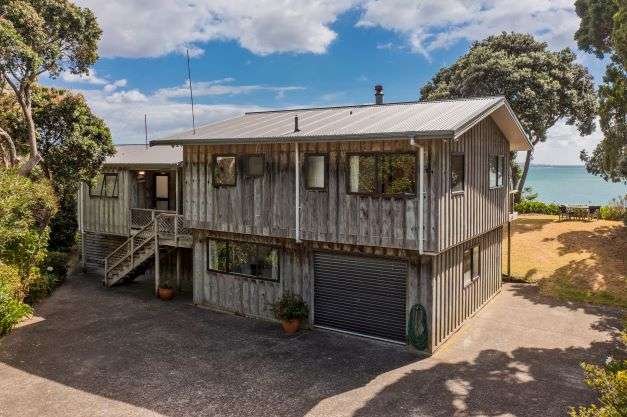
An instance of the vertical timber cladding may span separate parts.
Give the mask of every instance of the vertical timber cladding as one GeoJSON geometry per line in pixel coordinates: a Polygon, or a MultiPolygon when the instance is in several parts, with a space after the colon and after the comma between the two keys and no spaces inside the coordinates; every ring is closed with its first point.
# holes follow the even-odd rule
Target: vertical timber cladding
{"type": "Polygon", "coordinates": [[[431,336],[431,351],[435,350],[441,344],[467,319],[483,306],[501,287],[501,250],[502,228],[498,228],[492,231],[454,247],[432,258],[432,312],[430,317],[431,336]],[[464,287],[463,276],[463,252],[476,245],[480,245],[480,266],[479,277],[471,282],[468,286],[464,287]]]}
{"type": "Polygon", "coordinates": [[[326,252],[314,252],[314,324],[321,326],[397,341],[405,341],[406,330],[406,290],[408,274],[408,261],[391,260],[387,258],[369,257],[326,252]]]}
{"type": "Polygon", "coordinates": [[[508,220],[507,206],[509,175],[509,144],[491,117],[487,117],[466,132],[457,140],[440,142],[438,158],[434,167],[439,176],[438,199],[438,250],[443,251],[473,237],[481,235],[502,225],[508,220]],[[450,186],[450,155],[453,151],[465,154],[465,189],[463,193],[452,194],[450,186]],[[504,155],[506,160],[504,186],[499,188],[489,188],[489,155],[504,155]]]}
{"type": "Polygon", "coordinates": [[[84,183],[80,184],[83,188],[83,196],[84,230],[90,232],[128,236],[129,230],[128,225],[129,211],[131,199],[129,195],[130,187],[130,174],[128,170],[117,168],[105,167],[102,172],[118,174],[118,197],[95,197],[90,196],[88,185],[84,183]]]}

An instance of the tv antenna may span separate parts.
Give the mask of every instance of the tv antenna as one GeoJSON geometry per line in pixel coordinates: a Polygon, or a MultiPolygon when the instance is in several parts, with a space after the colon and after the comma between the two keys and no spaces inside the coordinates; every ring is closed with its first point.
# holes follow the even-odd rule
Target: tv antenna
{"type": "Polygon", "coordinates": [[[191,108],[192,114],[192,118],[193,134],[196,134],[195,127],[194,102],[193,93],[191,74],[190,61],[189,49],[186,50],[187,60],[187,65],[188,75],[190,94],[191,108]]]}
{"type": "Polygon", "coordinates": [[[146,150],[149,146],[148,145],[148,137],[147,120],[147,114],[145,114],[144,117],[145,136],[145,144],[146,150]]]}

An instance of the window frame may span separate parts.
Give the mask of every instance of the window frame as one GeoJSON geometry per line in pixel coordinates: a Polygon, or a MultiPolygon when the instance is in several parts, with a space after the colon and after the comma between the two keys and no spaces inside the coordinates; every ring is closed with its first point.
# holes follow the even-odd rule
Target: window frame
{"type": "Polygon", "coordinates": [[[499,189],[504,187],[505,183],[505,175],[506,171],[505,166],[505,156],[501,154],[490,154],[488,164],[488,181],[490,189],[499,189]],[[496,158],[496,185],[493,185],[490,183],[491,179],[491,163],[492,158],[496,158]],[[500,177],[500,184],[499,181],[499,175],[500,177]]]}
{"type": "Polygon", "coordinates": [[[481,244],[476,244],[464,250],[462,254],[462,284],[463,288],[466,288],[476,281],[481,277],[481,244]],[[470,280],[466,281],[465,259],[467,255],[470,257],[470,280]],[[477,258],[475,261],[475,249],[477,252],[477,258]]]}
{"type": "Polygon", "coordinates": [[[352,152],[346,153],[345,174],[346,195],[369,196],[411,199],[415,198],[417,194],[419,172],[419,168],[414,164],[415,174],[416,174],[413,193],[409,194],[397,193],[383,193],[382,191],[381,164],[381,157],[395,155],[409,155],[413,157],[416,162],[417,158],[416,153],[409,151],[388,151],[384,152],[352,152]],[[350,185],[350,156],[362,156],[366,157],[373,156],[375,159],[375,192],[352,192],[350,185]]]}
{"type": "Polygon", "coordinates": [[[238,167],[239,163],[238,158],[236,154],[214,154],[212,161],[212,184],[214,188],[231,187],[237,187],[238,171],[238,167]],[[235,176],[233,184],[218,184],[216,181],[216,176],[217,162],[218,158],[223,158],[221,157],[228,158],[234,158],[234,162],[235,166],[234,165],[235,176]]]}
{"type": "Polygon", "coordinates": [[[449,158],[449,182],[450,190],[452,195],[464,195],[466,188],[466,177],[467,179],[466,170],[466,160],[464,152],[451,152],[449,158]],[[453,190],[453,169],[452,158],[458,156],[463,157],[463,168],[462,189],[460,190],[453,190]]]}
{"type": "Polygon", "coordinates": [[[281,279],[281,260],[280,247],[276,245],[266,244],[261,244],[253,242],[247,242],[216,238],[206,238],[206,269],[208,272],[212,272],[231,275],[270,282],[280,283],[281,279]],[[230,248],[231,244],[245,244],[257,246],[263,246],[275,251],[276,251],[277,265],[277,275],[276,279],[253,275],[234,272],[230,271],[231,263],[231,257],[230,248]],[[225,243],[227,248],[226,271],[224,271],[217,269],[211,268],[210,257],[210,241],[225,243]]]}
{"type": "Polygon", "coordinates": [[[327,191],[328,187],[329,177],[328,173],[329,161],[329,153],[304,153],[303,157],[304,181],[304,186],[305,190],[310,191],[327,191]],[[309,187],[307,183],[308,172],[309,166],[309,157],[320,157],[320,156],[324,157],[324,167],[323,169],[324,177],[323,181],[324,183],[323,187],[309,187]]]}
{"type": "Polygon", "coordinates": [[[264,176],[265,174],[265,154],[260,153],[256,153],[254,154],[246,154],[244,158],[245,162],[244,167],[244,174],[246,177],[253,178],[260,178],[264,176]],[[257,157],[261,158],[262,169],[262,173],[260,174],[252,174],[250,173],[249,164],[249,159],[252,157],[257,157]]]}
{"type": "Polygon", "coordinates": [[[153,197],[153,201],[155,209],[157,209],[158,203],[161,201],[168,203],[168,210],[169,212],[171,196],[170,198],[170,181],[171,177],[169,172],[156,172],[153,176],[153,186],[154,192],[153,197]],[[167,187],[168,197],[166,198],[161,197],[157,197],[157,177],[167,177],[167,187]]]}
{"type": "Polygon", "coordinates": [[[119,198],[119,172],[105,172],[97,175],[102,176],[102,180],[100,184],[100,189],[98,194],[94,194],[94,187],[89,186],[89,194],[90,198],[119,198]],[[115,177],[115,181],[114,183],[112,195],[107,195],[106,190],[107,177],[115,177]]]}

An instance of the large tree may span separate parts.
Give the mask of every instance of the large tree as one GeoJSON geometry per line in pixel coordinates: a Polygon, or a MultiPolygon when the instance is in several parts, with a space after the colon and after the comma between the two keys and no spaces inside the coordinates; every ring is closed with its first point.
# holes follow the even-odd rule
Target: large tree
{"type": "MultiPolygon", "coordinates": [[[[576,55],[569,48],[558,51],[549,50],[546,43],[536,41],[530,34],[510,33],[503,33],[472,44],[470,50],[452,65],[442,69],[420,90],[421,100],[501,95],[506,97],[520,121],[523,128],[534,146],[546,141],[548,129],[561,119],[565,119],[567,124],[574,125],[582,135],[593,132],[596,109],[596,100],[591,76],[585,67],[576,63],[576,55]]],[[[523,190],[533,153],[533,149],[526,153],[525,163],[517,185],[519,193],[523,190]]]]}
{"type": "MultiPolygon", "coordinates": [[[[98,58],[97,45],[101,35],[101,31],[92,12],[88,9],[79,7],[66,0],[1,0],[0,5],[0,92],[9,88],[14,94],[23,116],[29,155],[28,161],[22,165],[20,172],[27,176],[42,158],[37,143],[37,129],[33,115],[33,90],[36,86],[39,76],[45,73],[52,78],[59,76],[61,72],[68,71],[74,74],[86,74],[98,58]]],[[[3,144],[0,150],[12,164],[17,164],[16,155],[13,151],[16,138],[11,137],[4,126],[0,126],[0,138],[3,144]]]]}
{"type": "MultiPolygon", "coordinates": [[[[61,89],[38,87],[33,90],[33,119],[37,127],[38,145],[38,152],[42,155],[41,172],[51,183],[59,202],[60,210],[52,219],[51,249],[65,249],[72,245],[74,233],[76,229],[75,210],[78,185],[81,181],[89,182],[97,175],[106,157],[112,155],[115,151],[109,130],[103,120],[93,114],[82,95],[61,89]]],[[[0,94],[0,123],[5,125],[10,135],[18,138],[23,136],[26,126],[13,94],[0,94]]],[[[15,143],[18,150],[27,148],[27,144],[20,141],[15,143]]]]}
{"type": "Polygon", "coordinates": [[[585,152],[580,154],[589,172],[601,176],[608,181],[627,181],[627,34],[627,0],[577,0],[575,4],[577,13],[581,19],[580,26],[575,35],[579,48],[602,59],[609,55],[610,59],[602,83],[599,88],[599,123],[604,136],[601,142],[590,155],[585,152]]]}

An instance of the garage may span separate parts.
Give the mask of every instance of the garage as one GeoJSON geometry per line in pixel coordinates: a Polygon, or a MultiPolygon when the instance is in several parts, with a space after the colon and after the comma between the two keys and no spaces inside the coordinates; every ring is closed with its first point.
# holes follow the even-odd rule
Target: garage
{"type": "Polygon", "coordinates": [[[357,256],[317,251],[314,255],[314,324],[319,327],[335,329],[384,339],[405,342],[407,262],[384,258],[357,256]]]}

